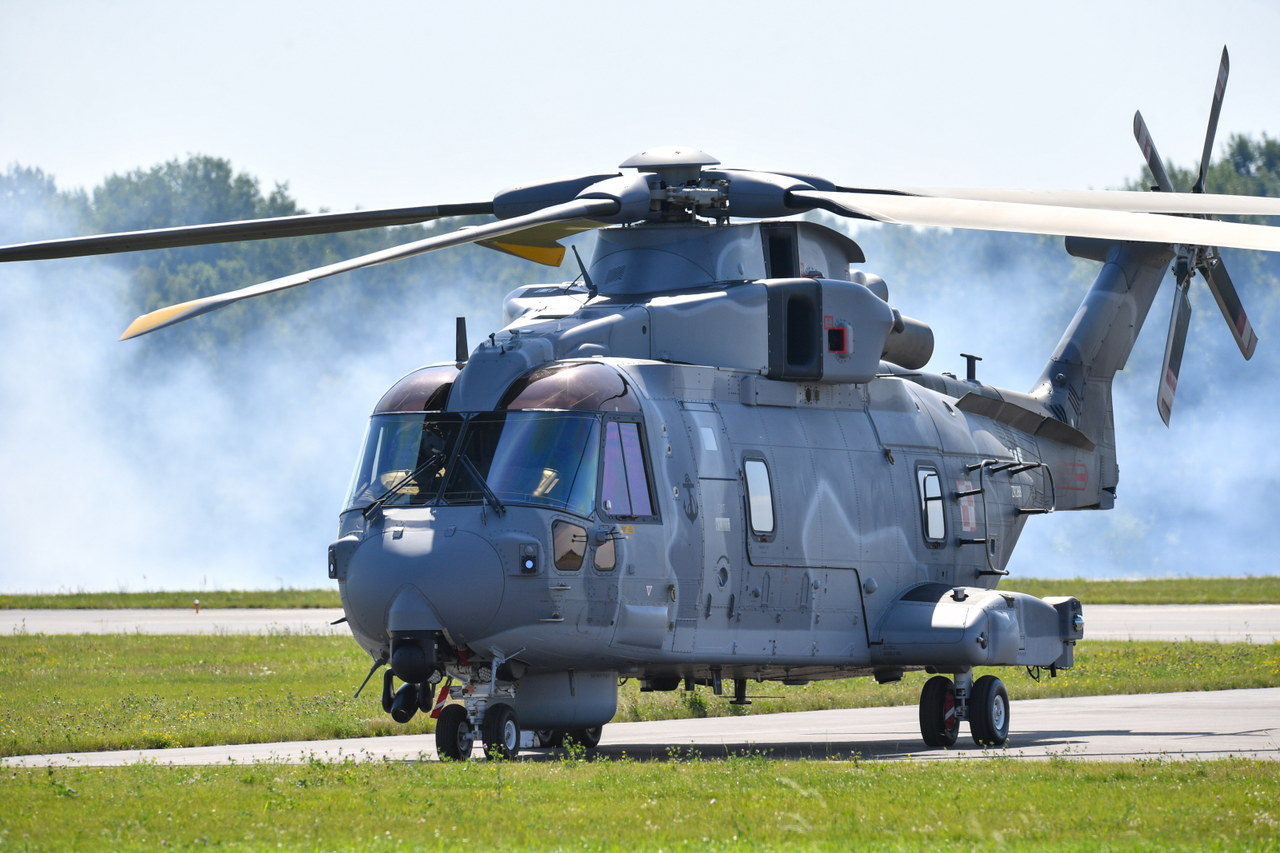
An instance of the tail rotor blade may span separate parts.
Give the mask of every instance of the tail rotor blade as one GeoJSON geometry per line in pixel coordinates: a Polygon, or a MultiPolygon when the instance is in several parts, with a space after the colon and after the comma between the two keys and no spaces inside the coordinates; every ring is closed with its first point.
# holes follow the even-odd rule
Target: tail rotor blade
{"type": "Polygon", "coordinates": [[[1177,284],[1163,361],[1157,399],[1157,407],[1161,418],[1165,425],[1169,426],[1174,397],[1175,396],[1191,313],[1191,307],[1188,295],[1190,275],[1182,274],[1177,284]]]}
{"type": "Polygon", "coordinates": [[[1221,259],[1215,257],[1200,268],[1230,329],[1243,356],[1247,360],[1251,358],[1256,348],[1258,339],[1232,281],[1221,259]]]}
{"type": "Polygon", "coordinates": [[[1134,135],[1160,191],[1171,192],[1175,191],[1162,160],[1155,147],[1153,139],[1139,111],[1134,115],[1134,135]]]}
{"type": "Polygon", "coordinates": [[[1209,162],[1211,156],[1226,85],[1229,73],[1229,55],[1225,45],[1222,52],[1218,75],[1212,100],[1210,113],[1197,181],[1193,187],[1192,192],[1203,193],[1209,162]]]}

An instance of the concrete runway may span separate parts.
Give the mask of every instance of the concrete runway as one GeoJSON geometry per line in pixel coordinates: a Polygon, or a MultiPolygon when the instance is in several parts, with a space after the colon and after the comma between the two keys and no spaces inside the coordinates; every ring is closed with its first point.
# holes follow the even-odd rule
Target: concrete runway
{"type": "MultiPolygon", "coordinates": [[[[1018,759],[1072,758],[1117,761],[1141,758],[1175,760],[1245,757],[1280,761],[1280,688],[1267,689],[1012,701],[1011,708],[1012,733],[1007,749],[983,750],[974,747],[965,725],[955,750],[927,749],[920,740],[915,706],[802,712],[753,716],[606,725],[597,756],[660,760],[697,755],[709,759],[759,750],[773,757],[807,759],[946,760],[1003,757],[1018,759]]],[[[117,766],[148,762],[189,765],[265,762],[302,763],[309,761],[415,761],[436,759],[433,735],[417,735],[303,742],[22,756],[0,759],[2,766],[117,766]]],[[[522,760],[552,760],[564,753],[552,750],[522,751],[522,760]]]]}
{"type": "MultiPolygon", "coordinates": [[[[341,609],[274,610],[258,609],[206,609],[199,613],[186,609],[154,610],[0,610],[0,633],[78,634],[83,633],[141,633],[148,634],[199,633],[218,634],[251,633],[349,634],[345,624],[331,625],[343,616],[341,609]]],[[[1169,606],[1085,605],[1085,640],[1190,640],[1268,643],[1280,642],[1280,605],[1207,605],[1169,606]]]]}

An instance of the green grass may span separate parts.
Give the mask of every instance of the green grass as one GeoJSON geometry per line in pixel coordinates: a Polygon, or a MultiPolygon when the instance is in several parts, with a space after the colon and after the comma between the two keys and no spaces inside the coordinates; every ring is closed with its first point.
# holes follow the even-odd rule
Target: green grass
{"type": "MultiPolygon", "coordinates": [[[[999,589],[1025,592],[1041,597],[1053,595],[1073,595],[1087,604],[1215,604],[1250,603],[1280,604],[1280,575],[1237,578],[1186,578],[1145,580],[1031,579],[1015,578],[1002,581],[999,589]]],[[[158,592],[82,592],[63,594],[0,594],[0,609],[82,609],[191,608],[197,598],[203,608],[333,608],[342,606],[336,589],[295,590],[285,589],[272,591],[158,592]]]]}
{"type": "Polygon", "coordinates": [[[1037,597],[1071,595],[1088,604],[1280,604],[1280,575],[1272,576],[1225,578],[1183,578],[1140,580],[1109,580],[1067,579],[1051,580],[1012,578],[1000,582],[1000,590],[1026,592],[1037,597]]]}
{"type": "Polygon", "coordinates": [[[373,678],[359,699],[351,697],[371,662],[348,636],[271,635],[169,636],[129,635],[16,635],[0,638],[0,680],[6,699],[0,707],[0,754],[184,746],[366,736],[427,731],[422,715],[402,728],[380,709],[380,676],[373,678]]]}
{"type": "Polygon", "coordinates": [[[1026,763],[1007,758],[962,762],[783,761],[753,754],[714,761],[586,761],[280,765],[0,770],[0,847],[37,850],[140,850],[204,848],[314,850],[754,850],[777,849],[832,850],[1280,850],[1280,778],[1274,763],[1245,761],[1101,763],[1060,759],[1026,763]]]}
{"type": "MultiPolygon", "coordinates": [[[[358,700],[351,696],[370,665],[368,657],[347,636],[283,635],[254,636],[42,635],[15,634],[0,639],[0,684],[4,684],[4,702],[0,704],[0,754],[16,754],[265,742],[427,732],[431,724],[421,713],[402,727],[380,709],[380,674],[375,676],[358,700]]],[[[1034,682],[1015,668],[996,669],[1016,698],[1280,686],[1280,644],[1114,643],[1084,641],[1077,649],[1077,666],[1055,678],[1034,682]]],[[[617,721],[628,721],[819,709],[916,704],[925,674],[913,672],[897,684],[877,685],[871,678],[818,682],[801,688],[752,683],[750,692],[784,697],[757,700],[749,707],[733,706],[703,687],[694,692],[641,693],[633,680],[620,691],[617,721]]]]}
{"type": "Polygon", "coordinates": [[[304,590],[288,589],[268,591],[141,592],[81,592],[61,594],[0,594],[0,609],[110,609],[193,608],[194,601],[199,600],[201,608],[282,608],[334,608],[342,606],[337,588],[304,590]]]}

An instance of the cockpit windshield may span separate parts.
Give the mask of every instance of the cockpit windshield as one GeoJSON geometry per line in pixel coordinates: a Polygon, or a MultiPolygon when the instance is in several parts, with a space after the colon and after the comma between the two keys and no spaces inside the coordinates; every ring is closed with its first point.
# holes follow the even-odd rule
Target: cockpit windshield
{"type": "Polygon", "coordinates": [[[362,455],[354,475],[346,509],[365,508],[376,500],[386,506],[425,505],[435,497],[443,480],[447,461],[462,427],[462,420],[458,415],[437,413],[376,414],[371,420],[362,455]]]}
{"type": "Polygon", "coordinates": [[[475,473],[460,465],[453,466],[443,493],[444,502],[450,504],[479,502],[483,497],[483,484],[476,481],[478,472],[500,501],[557,507],[582,515],[589,515],[593,509],[597,477],[600,419],[598,415],[573,412],[497,412],[478,415],[469,421],[459,454],[474,465],[475,473]]]}
{"type": "Polygon", "coordinates": [[[587,516],[594,510],[600,447],[601,414],[584,412],[510,411],[477,414],[466,418],[457,414],[436,412],[377,414],[373,417],[347,503],[347,509],[360,509],[378,501],[383,506],[418,506],[432,504],[477,504],[486,500],[486,488],[503,503],[548,506],[587,516]]]}

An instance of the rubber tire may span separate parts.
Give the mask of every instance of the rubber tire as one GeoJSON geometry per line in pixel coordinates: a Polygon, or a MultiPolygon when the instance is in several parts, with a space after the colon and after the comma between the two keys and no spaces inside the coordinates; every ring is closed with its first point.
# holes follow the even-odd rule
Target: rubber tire
{"type": "Polygon", "coordinates": [[[927,681],[922,689],[919,708],[920,731],[925,744],[931,747],[951,747],[956,743],[959,729],[959,720],[957,715],[954,684],[950,678],[942,675],[937,675],[927,681]]]}
{"type": "Polygon", "coordinates": [[[1007,743],[1009,728],[1009,698],[1005,687],[1000,679],[990,674],[977,679],[974,683],[968,709],[971,733],[975,742],[984,747],[1001,747],[1007,743]]]}
{"type": "Polygon", "coordinates": [[[437,752],[440,760],[465,761],[470,759],[475,738],[464,706],[457,704],[448,704],[443,707],[437,720],[435,734],[437,752]]]}
{"type": "Polygon", "coordinates": [[[559,748],[563,747],[566,734],[564,730],[555,729],[537,730],[538,741],[541,748],[559,748]]]}
{"type": "Polygon", "coordinates": [[[486,754],[492,759],[503,760],[513,759],[518,753],[520,745],[520,731],[514,710],[510,705],[500,703],[490,707],[485,711],[482,727],[486,754]]]}
{"type": "Polygon", "coordinates": [[[569,730],[565,734],[566,741],[570,741],[586,748],[590,749],[594,748],[598,745],[602,735],[602,726],[595,727],[569,730]]]}

